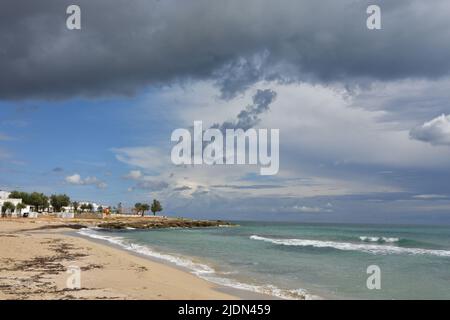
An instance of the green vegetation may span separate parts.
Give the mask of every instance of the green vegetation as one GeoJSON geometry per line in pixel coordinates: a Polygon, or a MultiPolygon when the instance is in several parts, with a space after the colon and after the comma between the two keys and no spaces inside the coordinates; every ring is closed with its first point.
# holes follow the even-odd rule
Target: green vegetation
{"type": "MultiPolygon", "coordinates": [[[[71,202],[70,197],[65,194],[54,194],[48,197],[42,193],[34,192],[30,193],[18,191],[12,191],[8,198],[13,199],[22,199],[22,203],[16,206],[20,213],[27,205],[34,207],[34,210],[40,212],[48,208],[50,203],[55,212],[61,212],[64,207],[72,206],[75,212],[93,212],[93,204],[81,204],[75,201],[71,202]]],[[[144,216],[146,211],[152,210],[153,215],[163,210],[161,203],[158,200],[154,199],[151,205],[144,203],[136,203],[134,208],[137,214],[144,216]]],[[[122,213],[123,209],[121,201],[115,208],[108,207],[107,209],[115,213],[122,213]]],[[[5,211],[12,206],[14,211],[15,207],[12,202],[6,202],[3,207],[3,211],[5,211]],[[7,208],[6,203],[10,203],[7,208]]],[[[104,212],[105,207],[99,207],[97,211],[100,212],[104,212]]]]}
{"type": "Polygon", "coordinates": [[[50,197],[50,202],[56,212],[60,212],[62,208],[62,207],[69,206],[71,202],[70,203],[70,199],[66,194],[58,195],[55,194],[50,197]]]}
{"type": "Polygon", "coordinates": [[[84,211],[91,212],[93,211],[93,205],[89,203],[90,204],[82,204],[80,207],[81,211],[86,212],[84,211]]]}
{"type": "Polygon", "coordinates": [[[8,201],[4,203],[2,207],[2,217],[5,217],[7,211],[9,210],[11,212],[15,210],[15,205],[11,202],[8,201]]]}
{"type": "Polygon", "coordinates": [[[9,196],[10,199],[22,199],[22,202],[26,205],[34,206],[37,211],[46,209],[49,205],[48,204],[48,197],[41,193],[36,192],[30,193],[25,192],[13,191],[9,196]]]}
{"type": "Polygon", "coordinates": [[[154,216],[155,215],[157,211],[158,212],[162,211],[163,209],[160,202],[158,200],[154,199],[151,205],[151,206],[145,203],[136,203],[134,207],[135,210],[137,214],[141,214],[143,217],[145,213],[145,211],[151,210],[154,216]]]}
{"type": "MultiPolygon", "coordinates": [[[[49,197],[48,197],[42,193],[34,192],[30,193],[18,191],[12,191],[8,198],[13,199],[22,199],[23,205],[29,205],[34,207],[36,211],[46,210],[49,206],[49,197]]],[[[53,207],[56,212],[60,211],[64,206],[68,206],[71,204],[70,199],[67,195],[63,194],[55,194],[50,196],[50,203],[53,207]]],[[[22,208],[18,210],[24,209],[25,207],[22,208]]]]}
{"type": "Polygon", "coordinates": [[[151,206],[151,210],[153,214],[154,215],[155,215],[157,211],[158,212],[162,211],[163,209],[160,202],[158,200],[154,199],[152,204],[151,206]]]}
{"type": "Polygon", "coordinates": [[[19,212],[19,214],[20,216],[22,212],[21,211],[26,208],[26,205],[22,203],[18,203],[16,207],[16,208],[19,212]]]}
{"type": "Polygon", "coordinates": [[[140,212],[143,217],[145,213],[146,210],[147,212],[150,208],[151,207],[147,204],[143,203],[136,203],[135,205],[135,209],[138,214],[139,214],[140,212]]]}

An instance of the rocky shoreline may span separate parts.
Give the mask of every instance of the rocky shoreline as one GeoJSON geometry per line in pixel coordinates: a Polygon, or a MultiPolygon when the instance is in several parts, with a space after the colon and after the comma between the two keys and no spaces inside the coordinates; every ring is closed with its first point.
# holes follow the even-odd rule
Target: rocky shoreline
{"type": "Polygon", "coordinates": [[[93,227],[114,230],[127,230],[135,229],[139,230],[150,229],[175,228],[197,228],[212,227],[235,226],[235,224],[226,221],[218,220],[197,220],[181,218],[144,217],[134,217],[132,218],[116,218],[94,219],[74,219],[69,222],[58,219],[59,221],[35,228],[33,230],[54,229],[68,228],[71,229],[79,229],[93,227]]]}
{"type": "Polygon", "coordinates": [[[121,229],[150,229],[173,228],[194,228],[211,227],[228,226],[232,226],[233,224],[225,221],[217,220],[201,220],[179,219],[160,219],[156,220],[143,218],[138,220],[132,220],[116,221],[104,222],[97,225],[97,227],[108,229],[120,230],[121,229]]]}

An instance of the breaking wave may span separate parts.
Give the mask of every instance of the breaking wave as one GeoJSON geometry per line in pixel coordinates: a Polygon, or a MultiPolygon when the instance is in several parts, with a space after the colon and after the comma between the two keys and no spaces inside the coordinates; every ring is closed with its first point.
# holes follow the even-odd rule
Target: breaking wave
{"type": "Polygon", "coordinates": [[[442,257],[450,257],[450,251],[446,250],[435,250],[420,248],[409,248],[392,245],[372,244],[367,244],[340,242],[316,240],[296,239],[277,239],[264,237],[256,235],[252,235],[249,239],[263,241],[279,245],[308,247],[321,248],[332,248],[344,251],[357,251],[375,254],[398,254],[421,255],[430,255],[442,257]]]}
{"type": "Polygon", "coordinates": [[[364,242],[368,242],[387,243],[395,243],[400,241],[400,239],[399,238],[391,237],[383,237],[365,236],[360,236],[359,239],[364,242]]]}

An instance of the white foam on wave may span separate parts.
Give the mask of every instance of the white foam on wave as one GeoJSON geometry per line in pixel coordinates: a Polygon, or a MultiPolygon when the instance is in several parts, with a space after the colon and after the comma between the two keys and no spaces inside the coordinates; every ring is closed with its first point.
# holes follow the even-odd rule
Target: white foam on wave
{"type": "Polygon", "coordinates": [[[116,236],[112,236],[100,234],[90,229],[81,229],[78,233],[84,236],[87,236],[95,239],[104,240],[111,243],[119,246],[124,249],[148,256],[159,259],[171,262],[181,267],[187,268],[195,273],[195,274],[212,273],[215,271],[208,266],[203,264],[196,263],[190,260],[175,256],[161,253],[151,250],[146,246],[141,245],[129,242],[125,238],[116,236]]]}
{"type": "Polygon", "coordinates": [[[422,255],[431,255],[443,257],[450,257],[450,251],[444,250],[434,250],[419,248],[408,248],[391,245],[361,244],[340,242],[302,239],[276,239],[263,237],[256,235],[252,235],[249,239],[268,242],[279,245],[292,246],[314,247],[319,248],[332,248],[345,251],[359,251],[374,254],[399,254],[422,255]]]}
{"type": "MultiPolygon", "coordinates": [[[[161,253],[154,250],[147,246],[133,243],[122,237],[105,235],[95,231],[92,229],[82,229],[78,231],[80,235],[109,242],[124,249],[150,257],[167,261],[181,267],[188,269],[190,272],[203,279],[219,285],[225,286],[257,293],[271,295],[279,298],[293,300],[307,300],[320,299],[320,297],[309,294],[304,289],[299,289],[287,290],[278,288],[272,285],[256,285],[243,283],[233,279],[225,278],[219,276],[214,269],[207,265],[195,262],[189,259],[183,257],[179,257],[174,255],[161,253]]],[[[230,273],[220,273],[223,274],[232,274],[230,273]]]]}
{"type": "Polygon", "coordinates": [[[383,237],[365,236],[361,236],[358,238],[362,241],[367,242],[371,242],[390,243],[394,243],[399,241],[399,238],[391,237],[383,237]]]}

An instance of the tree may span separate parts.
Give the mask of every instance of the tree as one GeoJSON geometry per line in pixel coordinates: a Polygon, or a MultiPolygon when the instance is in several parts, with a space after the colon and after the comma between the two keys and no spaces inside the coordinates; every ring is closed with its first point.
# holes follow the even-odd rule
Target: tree
{"type": "Polygon", "coordinates": [[[2,207],[2,217],[6,216],[7,211],[11,212],[15,210],[15,205],[11,202],[8,201],[4,203],[2,207]]]}
{"type": "Polygon", "coordinates": [[[150,208],[151,207],[147,204],[143,203],[136,203],[135,206],[135,210],[137,213],[138,215],[140,212],[143,217],[144,215],[146,210],[147,212],[150,208]]]}
{"type": "Polygon", "coordinates": [[[29,197],[28,202],[29,200],[29,203],[25,202],[27,204],[31,205],[35,207],[38,212],[40,208],[41,209],[43,210],[47,208],[48,208],[49,204],[48,201],[48,197],[46,196],[42,193],[33,192],[29,197]]]}
{"type": "Polygon", "coordinates": [[[22,203],[18,203],[16,207],[16,208],[19,212],[19,215],[22,215],[21,211],[26,208],[26,205],[22,203]]]}
{"type": "Polygon", "coordinates": [[[59,195],[55,195],[55,194],[51,196],[50,201],[51,204],[56,212],[60,212],[62,208],[62,207],[71,205],[70,204],[70,198],[65,194],[59,195]]]}
{"type": "Polygon", "coordinates": [[[87,206],[87,208],[89,211],[90,212],[94,211],[93,210],[93,206],[90,202],[87,206]]]}
{"type": "Polygon", "coordinates": [[[75,202],[72,202],[72,207],[74,208],[74,212],[76,212],[78,210],[79,204],[77,201],[73,201],[75,202]]]}
{"type": "Polygon", "coordinates": [[[87,204],[82,204],[80,207],[80,208],[83,212],[89,208],[87,204]]]}
{"type": "Polygon", "coordinates": [[[150,207],[149,205],[144,203],[144,205],[143,203],[141,207],[142,215],[143,217],[144,215],[146,210],[147,212],[150,208],[150,207]]]}
{"type": "Polygon", "coordinates": [[[30,200],[30,194],[29,194],[25,192],[16,191],[12,191],[9,196],[10,199],[22,199],[22,202],[26,204],[29,204],[30,200]]]}
{"type": "Polygon", "coordinates": [[[102,213],[104,208],[102,207],[104,206],[99,206],[97,210],[98,212],[102,213]]]}
{"type": "Polygon", "coordinates": [[[18,191],[14,190],[16,191],[12,191],[9,195],[9,198],[11,199],[15,199],[22,198],[19,196],[23,193],[18,191]]]}
{"type": "Polygon", "coordinates": [[[42,209],[48,208],[48,197],[43,194],[44,193],[39,193],[35,192],[31,193],[16,191],[12,191],[10,195],[9,196],[10,199],[22,199],[22,203],[35,207],[35,210],[38,211],[42,209]]]}
{"type": "Polygon", "coordinates": [[[153,214],[154,215],[155,215],[157,211],[158,212],[162,211],[163,209],[159,201],[155,199],[154,199],[152,204],[151,206],[151,210],[153,214]]]}
{"type": "Polygon", "coordinates": [[[143,203],[138,203],[140,202],[136,203],[134,207],[137,214],[139,214],[141,210],[142,204],[143,203]]]}

